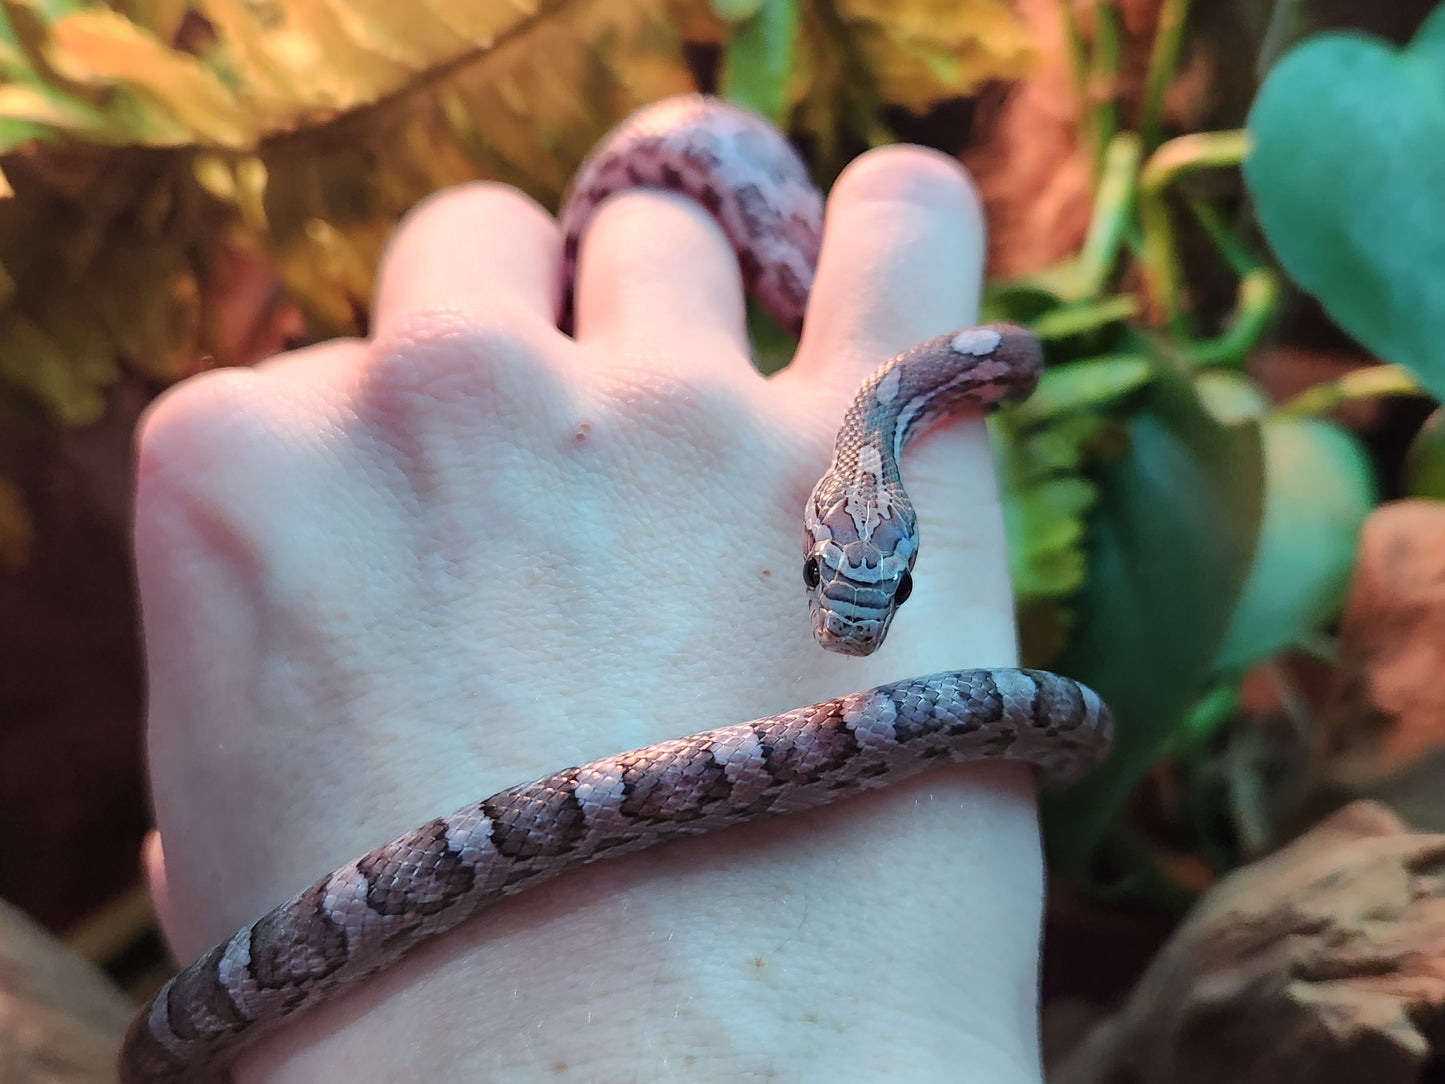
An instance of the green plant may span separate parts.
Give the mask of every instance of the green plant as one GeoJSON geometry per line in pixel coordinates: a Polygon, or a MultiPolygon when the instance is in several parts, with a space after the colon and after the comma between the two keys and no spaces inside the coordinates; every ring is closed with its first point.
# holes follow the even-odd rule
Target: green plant
{"type": "MultiPolygon", "coordinates": [[[[1445,391],[1445,87],[1445,6],[1435,12],[1404,51],[1356,34],[1323,34],[1298,45],[1274,65],[1251,110],[1247,132],[1190,133],[1157,145],[1159,103],[1188,5],[1165,0],[1139,132],[1118,132],[1112,102],[1094,108],[1085,126],[1102,153],[1095,236],[1119,240],[1119,261],[1102,258],[1109,245],[1086,246],[1078,261],[1021,285],[1044,291],[1030,302],[1036,323],[1110,303],[1103,289],[1130,262],[1142,286],[1134,308],[1152,319],[1101,325],[1057,351],[1075,367],[1089,350],[1147,359],[1150,379],[1122,404],[1103,394],[1086,409],[1097,427],[1111,417],[1128,431],[1123,451],[1085,464],[1100,497],[1088,521],[1086,581],[1065,603],[1074,613],[1073,631],[1058,664],[1105,692],[1120,716],[1121,740],[1112,765],[1048,806],[1050,837],[1064,867],[1083,873],[1100,840],[1110,839],[1127,881],[1159,888],[1147,853],[1113,818],[1146,769],[1164,751],[1180,763],[1186,788],[1198,777],[1211,735],[1231,717],[1244,670],[1289,646],[1328,652],[1324,633],[1342,600],[1359,526],[1377,499],[1372,467],[1359,441],[1324,415],[1350,399],[1445,391]],[[1280,281],[1217,207],[1190,192],[1189,173],[1240,165],[1267,241],[1290,278],[1318,298],[1338,324],[1388,364],[1362,369],[1274,407],[1242,371],[1242,362],[1266,330],[1281,293],[1280,281]],[[1214,337],[1197,338],[1187,303],[1189,270],[1180,264],[1173,225],[1182,213],[1192,217],[1239,280],[1235,313],[1214,337]],[[1127,213],[1131,177],[1136,203],[1127,213]]],[[[1417,437],[1406,480],[1416,491],[1441,493],[1445,447],[1438,419],[1417,437]]],[[[1076,70],[1091,73],[1115,53],[1110,9],[1099,7],[1092,53],[1076,34],[1076,70]]],[[[1019,312],[1020,283],[995,290],[1019,312]]]]}
{"type": "MultiPolygon", "coordinates": [[[[1096,205],[1092,229],[1078,258],[1022,282],[995,284],[990,294],[994,312],[1025,318],[1050,341],[1053,368],[1039,394],[1048,404],[1053,381],[1067,380],[1072,421],[1028,405],[999,420],[1010,505],[1028,507],[1015,573],[1026,630],[1041,611],[1057,623],[1052,642],[1067,642],[1055,664],[1099,688],[1119,715],[1120,737],[1112,762],[1076,789],[1046,803],[1051,852],[1063,868],[1086,875],[1101,843],[1109,841],[1120,891],[1162,887],[1151,860],[1117,819],[1125,801],[1161,753],[1179,762],[1183,781],[1196,779],[1212,733],[1230,718],[1244,671],[1286,647],[1317,644],[1343,599],[1359,526],[1378,498],[1369,458],[1353,434],[1321,416],[1341,398],[1411,391],[1394,369],[1325,389],[1276,408],[1244,373],[1244,362],[1268,329],[1282,295],[1280,277],[1248,243],[1248,222],[1237,225],[1191,186],[1197,172],[1257,165],[1250,131],[1192,133],[1161,141],[1161,106],[1188,13],[1186,0],[1167,0],[1161,10],[1138,131],[1119,130],[1117,103],[1102,100],[1086,112],[1085,133],[1098,152],[1096,205]],[[1210,241],[1214,256],[1238,281],[1234,310],[1212,334],[1203,334],[1189,305],[1191,272],[1180,257],[1177,233],[1185,218],[1210,241]],[[1075,559],[1032,562],[1044,539],[1059,540],[1075,559]],[[1078,482],[1093,489],[1096,501],[1078,499],[1078,482]],[[1071,576],[1039,575],[1064,566],[1071,576]],[[1062,499],[1039,499],[1048,486],[1062,499]]],[[[1090,40],[1072,23],[1077,90],[1098,85],[1118,55],[1114,10],[1101,4],[1090,40]]]]}

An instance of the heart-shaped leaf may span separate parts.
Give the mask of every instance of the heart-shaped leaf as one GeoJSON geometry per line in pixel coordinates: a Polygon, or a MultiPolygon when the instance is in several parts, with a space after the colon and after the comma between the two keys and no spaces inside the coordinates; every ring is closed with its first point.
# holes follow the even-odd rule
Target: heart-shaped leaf
{"type": "Polygon", "coordinates": [[[1376,39],[1348,33],[1321,34],[1292,49],[1272,70],[1253,104],[1248,123],[1253,145],[1244,167],[1245,180],[1255,200],[1259,220],[1280,262],[1302,287],[1317,296],[1337,323],[1380,357],[1404,366],[1437,397],[1445,397],[1445,138],[1445,8],[1433,12],[1406,50],[1397,50],[1376,39]]]}
{"type": "Polygon", "coordinates": [[[1225,425],[1204,408],[1190,380],[1162,359],[1128,424],[1129,453],[1098,472],[1099,502],[1089,524],[1088,578],[1077,601],[1078,627],[1058,669],[1093,686],[1113,709],[1117,728],[1116,745],[1108,761],[1080,785],[1047,801],[1045,809],[1051,856],[1064,870],[1081,875],[1097,842],[1160,749],[1168,742],[1205,689],[1254,551],[1260,519],[1263,471],[1259,428],[1252,418],[1225,425]]]}
{"type": "Polygon", "coordinates": [[[1358,531],[1377,500],[1368,454],[1353,433],[1322,419],[1274,417],[1263,424],[1266,475],[1264,513],[1253,564],[1241,593],[1216,663],[1221,670],[1238,670],[1281,649],[1331,618],[1343,600],[1355,554],[1358,531]]]}

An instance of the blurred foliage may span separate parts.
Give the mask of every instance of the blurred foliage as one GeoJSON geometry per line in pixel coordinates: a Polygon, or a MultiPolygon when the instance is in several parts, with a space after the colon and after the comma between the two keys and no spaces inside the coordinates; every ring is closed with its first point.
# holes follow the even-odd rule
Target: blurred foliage
{"type": "MultiPolygon", "coordinates": [[[[1355,67],[1323,57],[1282,117],[1267,84],[1246,131],[1166,133],[1162,97],[1173,81],[1189,0],[1162,0],[1136,128],[1121,127],[1126,103],[1090,89],[1119,86],[1119,13],[1106,3],[1068,20],[1076,91],[1084,105],[1079,140],[1094,153],[1095,205],[1088,234],[1078,255],[1023,280],[989,285],[988,315],[1025,321],[1046,340],[1051,368],[1037,398],[999,417],[995,431],[1014,546],[1013,565],[1026,658],[1061,669],[1095,686],[1117,714],[1119,738],[1111,761],[1078,787],[1045,803],[1051,853],[1063,868],[1088,879],[1103,845],[1116,892],[1178,892],[1118,813],[1160,756],[1179,761],[1185,788],[1211,753],[1211,736],[1231,720],[1245,672],[1284,649],[1320,645],[1342,603],[1361,525],[1379,497],[1368,452],[1353,434],[1324,416],[1345,401],[1418,391],[1394,365],[1367,368],[1275,407],[1243,368],[1270,328],[1286,285],[1254,244],[1254,223],[1229,186],[1197,183],[1205,175],[1246,167],[1257,198],[1256,177],[1269,177],[1278,214],[1334,264],[1301,272],[1276,242],[1264,197],[1260,217],[1285,266],[1307,286],[1332,275],[1347,306],[1387,297],[1411,307],[1377,316],[1402,342],[1420,334],[1429,314],[1412,306],[1445,261],[1440,218],[1424,212],[1439,185],[1439,142],[1426,151],[1418,145],[1442,111],[1417,105],[1392,156],[1380,146],[1401,133],[1364,118],[1380,116],[1376,85],[1396,93],[1377,70],[1341,90],[1355,67]],[[1223,272],[1235,276],[1235,308],[1220,318],[1193,311],[1194,283],[1223,272]],[[1387,204],[1418,232],[1411,242],[1355,260],[1387,204]],[[1418,280],[1409,287],[1352,290],[1351,284],[1381,282],[1385,266],[1418,280]],[[1209,245],[1186,266],[1178,237],[1187,231],[1209,245]],[[1354,117],[1319,110],[1320,101],[1349,102],[1354,117]],[[1269,118],[1281,147],[1265,146],[1259,118],[1269,118]],[[1395,188],[1365,189],[1393,167],[1395,188]],[[1348,120],[1361,145],[1341,136],[1348,120]],[[1353,229],[1355,246],[1335,243],[1353,229]]],[[[1410,360],[1367,338],[1365,342],[1408,369],[1410,360]]],[[[1280,62],[1287,80],[1294,59],[1308,44],[1280,62]]]]}
{"type": "Polygon", "coordinates": [[[723,46],[729,88],[785,121],[790,114],[826,157],[845,143],[890,138],[881,118],[889,105],[920,109],[994,78],[1017,75],[1028,61],[1028,37],[1002,1],[886,3],[859,0],[705,4],[702,0],[583,0],[511,3],[441,0],[410,6],[359,0],[337,3],[148,2],[110,8],[21,0],[0,8],[0,148],[12,196],[0,209],[0,382],[64,425],[96,420],[106,387],[126,365],[165,383],[204,365],[241,361],[216,334],[206,280],[220,237],[268,253],[321,336],[360,330],[377,256],[397,218],[433,189],[482,176],[505,180],[554,206],[579,159],[612,124],[643,102],[694,87],[686,46],[723,46]]]}
{"type": "MultiPolygon", "coordinates": [[[[62,0],[9,0],[0,11],[0,267],[0,395],[62,426],[87,425],[104,412],[106,390],[127,368],[160,387],[205,367],[247,362],[251,338],[234,327],[236,259],[270,260],[286,295],[301,303],[316,338],[363,331],[378,254],[399,217],[434,189],[482,177],[511,182],[551,206],[585,152],[620,118],[646,101],[695,88],[688,50],[721,49],[727,87],[810,138],[822,177],[841,168],[842,147],[892,138],[882,117],[889,107],[920,109],[1024,70],[1030,59],[1029,36],[1002,0],[886,2],[863,0],[437,0],[405,5],[366,0],[287,4],[274,0],[138,0],[105,8],[62,0]]],[[[20,500],[0,502],[0,535],[15,560],[28,523],[20,500]]]]}
{"type": "MultiPolygon", "coordinates": [[[[1047,822],[1055,855],[1066,869],[1086,875],[1102,843],[1111,858],[1114,891],[1177,892],[1140,838],[1116,817],[1136,785],[1163,757],[1178,764],[1179,810],[1200,830],[1199,851],[1228,866],[1227,852],[1210,839],[1198,792],[1215,734],[1233,718],[1245,672],[1287,648],[1328,655],[1330,628],[1344,597],[1360,527],[1380,497],[1373,466],[1360,440],[1327,416],[1344,402],[1445,390],[1445,219],[1438,213],[1445,172],[1445,14],[1442,6],[1403,51],[1350,32],[1323,34],[1290,48],[1270,67],[1243,131],[1190,133],[1164,138],[1160,103],[1146,99],[1136,131],[1119,130],[1120,103],[1105,99],[1087,110],[1082,135],[1096,147],[1098,188],[1093,228],[1080,256],[1022,283],[994,285],[1000,306],[1046,330],[1067,314],[1068,333],[1051,357],[1085,368],[1138,356],[1148,360],[1147,388],[1131,392],[1122,413],[1113,390],[1101,379],[1089,427],[1097,434],[1110,419],[1127,432],[1102,451],[1061,461],[1048,480],[1077,476],[1094,490],[1086,533],[1068,567],[1086,570],[1072,585],[1019,571],[1026,629],[1047,647],[1063,645],[1056,665],[1094,685],[1117,712],[1121,735],[1112,761],[1078,788],[1047,803],[1047,822]],[[1286,284],[1251,240],[1260,230],[1294,282],[1318,297],[1334,320],[1386,363],[1357,370],[1275,406],[1243,371],[1243,362],[1268,330],[1286,284]],[[1202,330],[1190,302],[1196,277],[1222,266],[1237,277],[1235,309],[1218,327],[1202,330]],[[1194,183],[1193,174],[1240,167],[1254,207],[1194,183]],[[1209,238],[1217,267],[1184,266],[1177,237],[1183,227],[1209,238]],[[1111,326],[1094,319],[1112,303],[1119,314],[1111,326]],[[1111,296],[1115,282],[1133,287],[1111,296]]],[[[1438,417],[1417,436],[1405,466],[1407,492],[1445,494],[1445,441],[1438,417]]],[[[1076,75],[1093,80],[1118,60],[1110,7],[1100,5],[1092,28],[1072,24],[1076,75]]],[[[1163,0],[1145,98],[1168,87],[1188,0],[1163,0]]],[[[1036,539],[1075,539],[1063,526],[1078,508],[1078,497],[1049,506],[1053,524],[1029,527],[1036,539]]],[[[1032,480],[1026,476],[1008,499],[1026,502],[1032,480]]]]}
{"type": "Polygon", "coordinates": [[[1323,33],[1293,48],[1269,73],[1250,112],[1249,127],[1255,145],[1244,170],[1262,228],[1283,266],[1302,287],[1319,298],[1333,320],[1381,358],[1400,365],[1437,399],[1445,390],[1445,216],[1440,212],[1445,185],[1445,8],[1438,7],[1404,50],[1356,33],[1323,33]]]}

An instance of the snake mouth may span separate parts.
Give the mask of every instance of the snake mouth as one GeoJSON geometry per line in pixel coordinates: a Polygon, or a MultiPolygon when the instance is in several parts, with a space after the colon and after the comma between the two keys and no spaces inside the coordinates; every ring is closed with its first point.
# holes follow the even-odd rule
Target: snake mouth
{"type": "Polygon", "coordinates": [[[819,606],[813,613],[813,629],[815,638],[822,647],[833,652],[854,656],[865,656],[874,652],[881,643],[886,633],[891,613],[870,610],[856,615],[844,614],[829,606],[819,606]]]}

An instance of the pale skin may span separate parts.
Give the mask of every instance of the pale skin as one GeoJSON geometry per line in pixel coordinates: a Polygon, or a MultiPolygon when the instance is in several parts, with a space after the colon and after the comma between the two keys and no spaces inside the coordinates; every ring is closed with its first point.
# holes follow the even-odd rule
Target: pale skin
{"type": "MultiPolygon", "coordinates": [[[[440,813],[572,763],[934,670],[1015,664],[1015,634],[993,466],[981,421],[956,421],[918,438],[902,464],[923,537],[914,590],[881,651],[863,660],[824,653],[810,637],[801,574],[800,507],[827,462],[841,411],[867,372],[913,342],[975,322],[982,261],[982,219],[972,187],[953,161],[916,148],[888,148],[861,157],[835,185],[808,325],[793,366],[769,380],[750,367],[736,262],[707,214],[674,195],[630,192],[605,204],[584,242],[576,342],[554,330],[560,242],[554,221],[520,194],[492,184],[451,189],[420,206],[401,226],[381,266],[370,340],[334,342],[183,383],[155,404],[141,429],[136,541],[149,677],[149,753],[160,844],[147,851],[163,931],[183,962],[346,860],[440,813]]],[[[239,1081],[872,1079],[1007,1082],[1039,1080],[1036,987],[1042,875],[1032,781],[1024,767],[992,764],[949,768],[819,811],[761,823],[577,871],[501,905],[244,1057],[239,1081]]]]}

